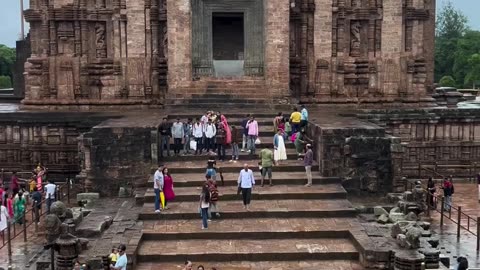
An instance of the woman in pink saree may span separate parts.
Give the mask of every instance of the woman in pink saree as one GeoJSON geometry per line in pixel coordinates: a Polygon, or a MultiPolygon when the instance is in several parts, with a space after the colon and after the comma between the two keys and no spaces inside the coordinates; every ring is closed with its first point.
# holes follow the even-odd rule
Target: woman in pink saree
{"type": "Polygon", "coordinates": [[[221,115],[221,124],[223,125],[225,132],[225,142],[227,145],[231,144],[232,140],[232,137],[231,130],[228,124],[226,117],[223,115],[221,115]]]}

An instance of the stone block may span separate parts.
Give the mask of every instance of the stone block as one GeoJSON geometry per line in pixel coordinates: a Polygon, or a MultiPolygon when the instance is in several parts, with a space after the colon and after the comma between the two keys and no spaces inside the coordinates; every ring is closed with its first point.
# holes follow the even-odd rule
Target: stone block
{"type": "Polygon", "coordinates": [[[418,216],[413,212],[409,212],[405,217],[406,220],[409,221],[416,221],[418,220],[418,216]]]}
{"type": "Polygon", "coordinates": [[[409,228],[415,224],[414,222],[406,221],[399,221],[394,224],[391,229],[391,234],[392,238],[396,238],[398,234],[406,234],[409,228]]]}
{"type": "Polygon", "coordinates": [[[405,219],[405,215],[402,213],[391,213],[393,214],[389,215],[389,221],[393,223],[399,222],[400,221],[404,221],[405,219]]]}
{"type": "Polygon", "coordinates": [[[389,222],[389,218],[388,215],[383,214],[377,218],[377,222],[381,224],[385,224],[389,222]]]}
{"type": "Polygon", "coordinates": [[[383,207],[379,206],[375,206],[374,209],[374,215],[377,216],[386,215],[388,216],[389,214],[383,207]]]}
{"type": "Polygon", "coordinates": [[[389,214],[396,213],[402,213],[402,211],[399,207],[395,207],[391,209],[389,214]]]}
{"type": "Polygon", "coordinates": [[[417,226],[418,226],[425,230],[429,230],[431,225],[429,222],[422,221],[418,221],[420,222],[417,222],[417,226]]]}
{"type": "Polygon", "coordinates": [[[397,243],[400,247],[404,248],[408,248],[409,245],[408,244],[407,239],[405,234],[398,234],[396,238],[397,243]]]}
{"type": "Polygon", "coordinates": [[[420,247],[420,238],[422,235],[423,230],[420,228],[414,227],[410,227],[412,228],[409,228],[406,234],[408,244],[410,249],[415,249],[420,247]]]}
{"type": "Polygon", "coordinates": [[[78,194],[77,195],[77,202],[87,201],[87,204],[83,206],[86,208],[92,208],[99,199],[100,197],[99,193],[80,193],[78,194]]]}
{"type": "Polygon", "coordinates": [[[93,212],[77,227],[76,232],[78,237],[83,237],[88,238],[97,237],[101,235],[103,231],[104,231],[111,225],[113,221],[113,217],[104,215],[100,213],[96,214],[98,213],[93,212]]]}

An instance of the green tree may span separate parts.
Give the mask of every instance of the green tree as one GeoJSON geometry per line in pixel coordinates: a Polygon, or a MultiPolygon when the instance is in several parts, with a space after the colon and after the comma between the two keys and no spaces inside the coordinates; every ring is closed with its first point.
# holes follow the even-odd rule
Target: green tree
{"type": "Polygon", "coordinates": [[[441,87],[455,87],[456,85],[456,83],[453,77],[451,76],[445,76],[440,79],[439,83],[441,87]]]}
{"type": "Polygon", "coordinates": [[[456,51],[454,53],[455,60],[453,68],[453,76],[456,80],[459,85],[457,87],[469,87],[472,85],[471,82],[466,82],[468,81],[466,77],[472,67],[469,63],[469,59],[475,54],[480,54],[480,31],[467,31],[463,37],[458,40],[457,45],[456,51]]]}
{"type": "Polygon", "coordinates": [[[0,76],[0,89],[9,88],[11,88],[12,87],[11,82],[11,78],[8,76],[0,76]]]}
{"type": "Polygon", "coordinates": [[[468,72],[465,77],[465,85],[473,85],[474,89],[476,85],[480,80],[480,54],[476,53],[478,54],[473,54],[468,60],[468,72]]]}
{"type": "Polygon", "coordinates": [[[468,29],[467,25],[468,21],[465,15],[459,10],[455,9],[451,1],[447,1],[437,16],[436,32],[435,63],[435,80],[437,81],[444,76],[454,73],[453,68],[455,61],[455,56],[454,52],[456,52],[458,40],[462,37],[468,29]]]}
{"type": "Polygon", "coordinates": [[[2,44],[0,44],[0,76],[7,76],[12,77],[12,68],[16,58],[15,52],[15,48],[10,48],[2,44]]]}

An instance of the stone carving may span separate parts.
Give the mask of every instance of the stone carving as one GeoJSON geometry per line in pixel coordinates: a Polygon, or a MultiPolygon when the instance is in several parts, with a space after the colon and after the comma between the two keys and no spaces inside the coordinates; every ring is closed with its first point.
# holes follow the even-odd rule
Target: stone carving
{"type": "Polygon", "coordinates": [[[72,234],[75,228],[75,224],[72,210],[67,208],[63,202],[57,201],[51,205],[50,213],[46,217],[46,239],[49,246],[57,251],[56,258],[56,269],[63,270],[68,270],[73,268],[73,261],[77,258],[81,251],[87,247],[88,241],[87,239],[82,239],[78,238],[72,234]]]}
{"type": "Polygon", "coordinates": [[[166,24],[165,24],[163,28],[163,37],[162,41],[163,49],[163,56],[167,61],[168,57],[168,28],[166,24]]]}
{"type": "Polygon", "coordinates": [[[351,24],[351,47],[350,52],[351,50],[351,56],[358,56],[360,55],[361,35],[361,23],[358,21],[357,21],[351,24]]]}
{"type": "Polygon", "coordinates": [[[362,3],[361,5],[361,0],[352,0],[352,7],[357,8],[361,7],[362,3]]]}
{"type": "Polygon", "coordinates": [[[97,22],[95,25],[95,40],[96,54],[97,58],[105,58],[107,57],[106,38],[106,29],[105,24],[101,22],[97,22]]]}

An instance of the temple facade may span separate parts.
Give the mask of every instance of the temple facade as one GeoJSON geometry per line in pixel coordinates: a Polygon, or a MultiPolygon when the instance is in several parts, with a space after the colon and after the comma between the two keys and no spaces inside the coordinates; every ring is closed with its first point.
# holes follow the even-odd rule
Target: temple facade
{"type": "Polygon", "coordinates": [[[435,7],[435,0],[30,0],[30,9],[25,11],[25,18],[30,24],[31,47],[32,53],[25,65],[26,92],[23,104],[27,106],[81,106],[92,107],[127,106],[146,106],[170,104],[203,97],[245,100],[262,100],[273,104],[288,103],[294,100],[319,103],[356,103],[421,102],[426,100],[433,85],[435,7]]]}

